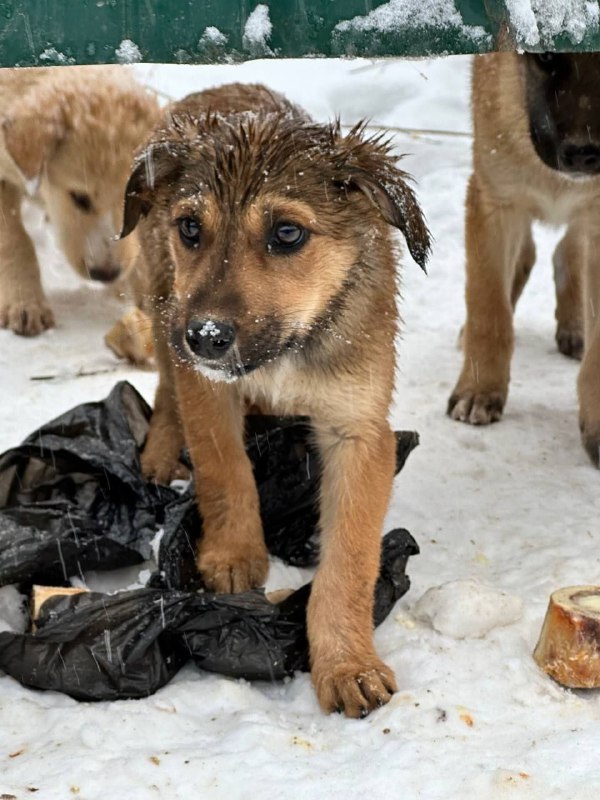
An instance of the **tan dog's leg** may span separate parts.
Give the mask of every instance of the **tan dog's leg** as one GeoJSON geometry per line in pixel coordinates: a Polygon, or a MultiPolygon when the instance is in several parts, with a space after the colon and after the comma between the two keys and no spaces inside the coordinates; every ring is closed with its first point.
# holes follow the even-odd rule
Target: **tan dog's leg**
{"type": "Polygon", "coordinates": [[[349,717],[358,717],[387,702],[397,688],[393,673],[376,655],[373,640],[373,592],[379,569],[381,531],[389,500],[394,471],[395,445],[392,431],[386,425],[353,435],[349,431],[342,439],[338,431],[325,427],[317,427],[316,432],[323,462],[321,493],[321,563],[313,583],[307,616],[312,678],[320,704],[326,712],[342,708],[349,717]]]}
{"type": "Polygon", "coordinates": [[[587,239],[571,224],[563,238],[558,244],[553,257],[554,276],[556,293],[556,310],[555,314],[557,322],[556,340],[559,351],[568,356],[578,359],[582,358],[584,344],[583,329],[583,315],[582,284],[583,264],[586,258],[587,239]]]}
{"type": "Polygon", "coordinates": [[[8,328],[20,335],[33,336],[54,325],[54,318],[46,299],[41,285],[39,267],[33,245],[21,221],[21,194],[17,188],[4,181],[0,181],[0,327],[8,328]]]}
{"type": "Polygon", "coordinates": [[[176,367],[175,371],[179,406],[185,435],[194,469],[195,490],[203,522],[203,535],[198,548],[197,565],[208,588],[218,592],[241,592],[264,584],[268,570],[268,556],[263,536],[258,494],[251,465],[244,447],[244,419],[242,402],[236,388],[225,384],[216,384],[183,367],[176,367]]]}
{"type": "Polygon", "coordinates": [[[596,256],[600,245],[600,235],[591,238],[589,256],[586,260],[584,278],[584,319],[585,323],[584,336],[585,346],[583,359],[578,378],[579,412],[582,442],[593,463],[600,467],[600,265],[596,256]]]}
{"type": "Polygon", "coordinates": [[[485,189],[478,186],[477,177],[473,175],[470,181],[467,199],[466,234],[467,266],[467,284],[466,288],[467,316],[464,335],[464,362],[460,378],[448,402],[448,414],[454,419],[473,424],[487,424],[500,419],[507,396],[514,339],[513,328],[513,297],[518,296],[519,283],[525,284],[515,273],[518,256],[523,253],[530,235],[530,221],[521,209],[498,204],[485,189]]]}

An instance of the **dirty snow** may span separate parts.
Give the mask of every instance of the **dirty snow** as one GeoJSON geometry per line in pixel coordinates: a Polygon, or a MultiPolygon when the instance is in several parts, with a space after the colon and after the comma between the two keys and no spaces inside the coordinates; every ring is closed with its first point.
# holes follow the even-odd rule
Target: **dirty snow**
{"type": "MultiPolygon", "coordinates": [[[[401,690],[388,705],[361,722],[320,714],[307,674],[277,685],[237,681],[185,668],[170,685],[145,701],[81,704],[61,695],[27,690],[8,677],[0,677],[0,794],[44,800],[126,798],[130,800],[227,799],[361,800],[365,797],[416,800],[595,800],[599,790],[600,692],[566,692],[541,673],[531,658],[551,592],[561,586],[600,583],[600,475],[591,467],[578,439],[575,382],[578,365],[558,354],[554,344],[551,256],[560,232],[537,228],[538,263],[517,311],[517,340],[510,397],[504,421],[487,429],[469,428],[446,418],[444,409],[462,360],[455,344],[463,317],[463,200],[470,167],[470,137],[394,132],[398,152],[409,153],[402,166],[416,176],[418,193],[436,240],[427,276],[405,255],[397,391],[392,416],[393,426],[419,430],[422,442],[397,480],[385,528],[404,524],[418,540],[422,553],[408,563],[413,586],[374,636],[380,654],[395,670],[401,690]],[[481,638],[452,639],[416,618],[415,604],[430,587],[473,578],[523,601],[523,614],[517,622],[491,630],[481,638]]],[[[157,376],[121,366],[102,345],[102,335],[124,309],[106,289],[81,283],[67,268],[48,235],[43,216],[31,209],[28,214],[58,328],[31,341],[0,330],[0,450],[13,446],[38,425],[77,403],[104,397],[117,380],[127,378],[150,400],[157,376]]],[[[345,125],[365,116],[378,124],[455,132],[469,131],[467,58],[432,61],[266,61],[221,67],[137,66],[138,73],[158,89],[174,97],[226,80],[264,81],[324,121],[339,113],[345,125]]],[[[308,573],[273,561],[268,588],[302,584],[308,573]]],[[[97,588],[136,584],[148,564],[121,574],[87,578],[97,588]]],[[[19,598],[9,589],[0,594],[0,626],[19,624],[19,598]]]]}

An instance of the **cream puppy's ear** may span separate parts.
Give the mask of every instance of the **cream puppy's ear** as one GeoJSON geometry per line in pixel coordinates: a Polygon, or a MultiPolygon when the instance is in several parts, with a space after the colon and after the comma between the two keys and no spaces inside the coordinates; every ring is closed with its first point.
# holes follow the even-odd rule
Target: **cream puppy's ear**
{"type": "Polygon", "coordinates": [[[45,164],[51,157],[67,134],[67,122],[65,113],[58,103],[44,108],[32,103],[28,96],[25,101],[12,108],[10,115],[2,120],[2,133],[6,150],[20,172],[30,193],[37,187],[45,164]]]}

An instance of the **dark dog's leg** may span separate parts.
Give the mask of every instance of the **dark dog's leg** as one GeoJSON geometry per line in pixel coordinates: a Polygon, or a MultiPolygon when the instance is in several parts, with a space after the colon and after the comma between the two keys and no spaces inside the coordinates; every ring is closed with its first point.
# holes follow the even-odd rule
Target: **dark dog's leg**
{"type": "Polygon", "coordinates": [[[212,383],[187,367],[175,367],[179,407],[186,441],[194,468],[195,489],[203,524],[203,535],[198,548],[197,565],[208,588],[218,592],[241,592],[263,584],[268,573],[268,557],[262,530],[258,494],[250,462],[245,451],[243,433],[244,418],[242,401],[236,388],[225,384],[212,383]]]}
{"type": "Polygon", "coordinates": [[[530,236],[530,221],[521,208],[499,204],[484,187],[479,186],[477,176],[473,175],[470,181],[467,199],[466,229],[467,281],[466,289],[467,317],[464,333],[464,362],[460,378],[448,402],[448,414],[454,419],[473,424],[485,424],[499,420],[507,397],[514,337],[513,330],[513,298],[519,283],[525,282],[515,275],[517,259],[524,249],[530,236]]]}
{"type": "Polygon", "coordinates": [[[370,427],[366,422],[362,430],[340,432],[329,427],[317,427],[317,437],[323,461],[321,496],[321,518],[322,546],[321,563],[314,581],[308,609],[308,627],[312,679],[322,708],[328,712],[342,708],[349,717],[358,717],[387,702],[396,688],[393,672],[376,656],[373,641],[373,594],[379,566],[381,528],[389,501],[394,469],[394,438],[388,426],[370,427]]]}
{"type": "Polygon", "coordinates": [[[584,342],[583,331],[583,317],[582,278],[586,253],[587,240],[575,226],[571,225],[563,238],[558,244],[553,257],[554,276],[556,293],[556,340],[559,351],[568,356],[578,359],[582,358],[584,342]]]}

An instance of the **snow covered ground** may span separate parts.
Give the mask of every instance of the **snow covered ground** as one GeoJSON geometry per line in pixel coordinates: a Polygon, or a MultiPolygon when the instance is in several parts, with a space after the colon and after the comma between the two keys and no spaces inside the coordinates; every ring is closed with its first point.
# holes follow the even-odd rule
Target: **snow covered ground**
{"type": "MultiPolygon", "coordinates": [[[[510,398],[503,422],[486,429],[468,428],[445,417],[445,405],[461,364],[456,342],[463,316],[463,200],[470,167],[470,137],[395,132],[398,151],[408,153],[404,165],[418,180],[418,193],[436,240],[427,278],[406,255],[403,266],[403,333],[398,345],[400,363],[393,426],[419,430],[422,442],[397,480],[386,528],[405,525],[418,540],[422,553],[408,563],[413,586],[375,635],[380,654],[396,671],[401,690],[385,708],[360,721],[321,715],[307,674],[283,684],[249,684],[185,668],[171,684],[147,700],[81,705],[59,694],[29,691],[8,677],[0,676],[0,797],[163,800],[274,798],[345,800],[364,797],[439,800],[493,800],[503,797],[551,800],[595,800],[599,790],[600,692],[565,692],[540,672],[531,658],[550,592],[563,585],[600,583],[600,475],[591,466],[578,440],[575,382],[577,366],[555,350],[550,259],[559,232],[537,229],[538,265],[517,311],[517,343],[510,398]],[[495,627],[481,638],[458,638],[452,625],[441,634],[415,614],[415,604],[428,589],[450,581],[475,578],[522,601],[522,617],[506,627],[495,627]]],[[[102,336],[123,309],[105,290],[83,284],[65,268],[40,216],[29,214],[58,328],[32,341],[0,331],[0,451],[18,443],[28,432],[74,404],[103,397],[118,379],[128,378],[151,400],[156,376],[121,366],[102,345],[102,336]],[[99,373],[78,378],[78,371],[99,373]]],[[[148,83],[172,97],[228,80],[262,81],[299,102],[320,121],[339,113],[346,124],[365,116],[382,125],[468,133],[468,58],[433,61],[382,62],[309,60],[214,67],[136,67],[148,83]]],[[[303,579],[297,570],[275,564],[269,585],[298,585],[303,579]]],[[[0,627],[11,625],[14,595],[0,590],[0,627]]],[[[460,585],[472,597],[472,582],[458,585],[456,603],[461,608],[460,585]]],[[[467,617],[476,611],[467,603],[467,617]]]]}

